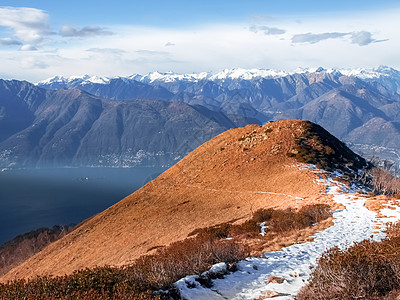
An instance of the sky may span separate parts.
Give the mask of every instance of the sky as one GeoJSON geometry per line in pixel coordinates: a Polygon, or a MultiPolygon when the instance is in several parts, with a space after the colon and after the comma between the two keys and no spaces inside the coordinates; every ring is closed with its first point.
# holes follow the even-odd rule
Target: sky
{"type": "Polygon", "coordinates": [[[369,0],[303,1],[293,0],[203,1],[168,1],[154,0],[150,1],[122,0],[104,1],[0,0],[0,78],[25,80],[36,82],[56,75],[69,76],[77,75],[128,76],[136,73],[143,74],[154,71],[184,73],[217,72],[227,68],[256,68],[292,71],[299,67],[350,68],[372,68],[385,65],[400,69],[400,17],[400,4],[399,0],[373,1],[369,0]]]}

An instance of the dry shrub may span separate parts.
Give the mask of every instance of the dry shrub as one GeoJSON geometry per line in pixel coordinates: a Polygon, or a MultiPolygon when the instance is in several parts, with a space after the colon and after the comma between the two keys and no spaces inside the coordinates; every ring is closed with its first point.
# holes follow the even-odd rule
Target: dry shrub
{"type": "Polygon", "coordinates": [[[385,226],[387,226],[386,231],[387,237],[390,238],[396,237],[400,237],[400,222],[395,222],[397,223],[390,223],[385,226]]]}
{"type": "Polygon", "coordinates": [[[167,247],[158,250],[155,254],[141,257],[133,265],[120,268],[101,267],[76,271],[71,275],[60,277],[38,277],[29,281],[21,280],[12,281],[7,284],[0,284],[0,299],[172,299],[179,299],[179,293],[171,286],[174,282],[187,275],[194,274],[199,274],[207,270],[214,264],[220,262],[232,263],[243,259],[249,255],[244,247],[231,240],[216,240],[203,236],[188,239],[174,243],[167,247]],[[169,295],[154,295],[154,292],[160,289],[169,289],[169,295]]]}
{"type": "MultiPolygon", "coordinates": [[[[308,123],[304,131],[303,136],[296,140],[295,153],[295,159],[300,162],[314,164],[319,168],[327,170],[340,169],[347,172],[347,167],[356,170],[360,169],[366,166],[366,161],[361,157],[352,152],[345,144],[330,134],[318,125],[312,123],[308,123]]],[[[290,153],[288,156],[292,156],[290,153]]]]}
{"type": "Polygon", "coordinates": [[[400,289],[400,257],[398,254],[400,251],[400,225],[395,225],[388,229],[388,237],[380,242],[365,241],[358,243],[346,250],[341,250],[336,247],[327,251],[320,259],[316,268],[311,275],[309,282],[300,292],[296,298],[300,300],[307,299],[329,300],[328,299],[392,299],[399,293],[395,291],[400,289]]]}
{"type": "Polygon", "coordinates": [[[51,278],[52,277],[38,277],[29,281],[21,280],[14,281],[7,284],[0,284],[0,298],[5,299],[98,299],[162,299],[158,296],[153,296],[151,291],[141,290],[137,283],[127,282],[127,275],[122,269],[106,267],[89,269],[77,271],[71,275],[67,276],[51,278]]]}
{"type": "Polygon", "coordinates": [[[239,225],[233,225],[229,231],[229,235],[230,237],[241,236],[245,235],[247,237],[251,237],[258,236],[260,232],[260,224],[252,219],[249,220],[239,225]]]}
{"type": "Polygon", "coordinates": [[[303,214],[309,217],[313,222],[313,223],[322,221],[332,216],[332,212],[330,206],[325,204],[315,204],[311,205],[307,205],[301,208],[299,212],[301,214],[303,214]]]}
{"type": "Polygon", "coordinates": [[[394,176],[390,174],[390,172],[377,168],[373,168],[370,172],[372,176],[372,184],[374,188],[374,192],[396,197],[397,199],[400,194],[400,178],[394,176]]]}
{"type": "Polygon", "coordinates": [[[214,264],[220,262],[225,262],[229,263],[238,261],[244,259],[248,254],[242,246],[235,242],[230,240],[213,240],[206,237],[197,237],[174,243],[168,247],[159,250],[156,254],[139,258],[133,266],[127,268],[130,274],[137,277],[134,281],[145,283],[147,289],[156,289],[165,288],[186,275],[199,274],[207,270],[214,264]]]}
{"type": "Polygon", "coordinates": [[[274,210],[273,208],[268,208],[270,209],[260,209],[253,213],[252,219],[256,222],[264,222],[269,220],[272,218],[274,210]]]}
{"type": "Polygon", "coordinates": [[[265,221],[270,231],[277,232],[282,232],[301,229],[312,226],[316,223],[326,219],[332,216],[332,213],[329,205],[323,204],[306,205],[298,211],[293,210],[295,209],[276,210],[272,211],[271,219],[265,221]]]}
{"type": "Polygon", "coordinates": [[[284,210],[271,208],[267,209],[260,209],[254,212],[251,219],[239,225],[233,225],[230,223],[225,223],[205,228],[197,229],[190,233],[189,236],[197,235],[199,237],[214,239],[220,239],[230,237],[235,237],[243,235],[250,237],[258,236],[260,232],[260,223],[265,222],[268,227],[268,231],[273,232],[284,232],[301,229],[312,226],[316,223],[333,216],[329,205],[323,204],[315,204],[305,206],[298,211],[290,208],[284,210]]]}
{"type": "Polygon", "coordinates": [[[179,299],[179,293],[171,287],[174,282],[187,275],[200,274],[208,269],[214,264],[219,262],[234,263],[249,256],[249,250],[234,240],[227,240],[226,237],[245,233],[259,236],[260,230],[259,223],[266,222],[270,229],[280,232],[309,226],[331,215],[329,206],[320,204],[307,206],[297,211],[290,209],[284,210],[262,209],[255,212],[252,219],[247,221],[240,225],[225,223],[197,230],[191,233],[196,236],[172,244],[166,247],[156,249],[154,254],[141,257],[131,265],[120,268],[106,267],[101,267],[76,271],[71,275],[59,277],[38,277],[29,281],[21,280],[12,281],[7,284],[0,284],[0,299],[109,299],[179,299]],[[154,291],[165,289],[169,290],[169,294],[154,295],[154,291]]]}
{"type": "Polygon", "coordinates": [[[189,238],[191,236],[198,235],[199,237],[208,238],[212,240],[226,238],[228,237],[231,226],[231,224],[229,223],[224,223],[204,228],[197,229],[188,234],[189,238]]]}

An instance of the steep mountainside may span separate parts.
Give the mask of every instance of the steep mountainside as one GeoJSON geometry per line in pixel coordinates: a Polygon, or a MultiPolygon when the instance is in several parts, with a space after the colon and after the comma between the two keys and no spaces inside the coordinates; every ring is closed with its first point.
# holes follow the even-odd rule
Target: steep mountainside
{"type": "Polygon", "coordinates": [[[209,110],[203,106],[193,105],[175,101],[169,102],[157,100],[133,100],[125,102],[103,99],[79,90],[70,90],[62,89],[55,91],[42,89],[25,82],[11,81],[0,81],[0,157],[3,167],[16,165],[20,166],[75,165],[99,165],[118,166],[142,164],[163,164],[170,163],[182,157],[198,146],[226,129],[258,121],[254,119],[232,115],[231,119],[221,112],[209,110]]]}
{"type": "Polygon", "coordinates": [[[270,70],[248,70],[238,69],[228,70],[215,74],[206,73],[181,75],[172,73],[161,73],[155,72],[144,75],[134,75],[125,78],[119,77],[108,79],[91,78],[87,76],[68,79],[57,77],[38,84],[44,88],[67,87],[76,87],[103,97],[111,97],[126,102],[132,98],[136,87],[129,93],[130,86],[145,85],[149,88],[165,91],[159,97],[167,101],[175,101],[204,106],[213,111],[223,113],[234,121],[238,115],[243,119],[251,119],[263,123],[269,120],[290,119],[310,120],[324,126],[337,137],[352,144],[363,145],[363,149],[382,147],[400,148],[400,132],[396,123],[400,122],[399,116],[400,98],[400,72],[389,67],[380,67],[372,70],[361,69],[355,70],[326,70],[321,68],[313,70],[299,70],[293,73],[277,72],[270,70]],[[377,118],[382,119],[387,123],[387,127],[379,127],[382,131],[372,130],[366,137],[358,135],[368,122],[377,118]],[[394,135],[390,142],[381,138],[382,135],[389,136],[394,135]],[[118,92],[113,86],[119,86],[118,92]],[[110,90],[114,90],[114,94],[110,94],[110,90]]]}
{"type": "Polygon", "coordinates": [[[77,269],[99,265],[123,265],[128,264],[138,257],[155,249],[186,238],[193,230],[227,222],[242,222],[251,217],[252,213],[260,208],[279,207],[279,208],[300,207],[312,203],[331,203],[331,198],[321,191],[321,186],[317,184],[317,175],[309,170],[298,166],[298,161],[317,164],[329,168],[356,169],[365,166],[365,161],[348,149],[345,145],[319,126],[306,121],[278,121],[268,123],[262,126],[254,125],[228,130],[202,145],[160,176],[137,191],[103,212],[83,222],[71,233],[49,246],[39,253],[5,275],[2,280],[27,277],[46,274],[61,275],[72,272],[77,269]]]}

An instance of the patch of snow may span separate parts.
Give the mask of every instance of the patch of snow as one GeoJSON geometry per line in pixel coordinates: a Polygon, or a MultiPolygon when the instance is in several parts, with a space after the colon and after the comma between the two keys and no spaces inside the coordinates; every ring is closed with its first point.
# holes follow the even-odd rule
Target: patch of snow
{"type": "Polygon", "coordinates": [[[128,77],[130,79],[146,83],[151,83],[155,81],[170,82],[182,81],[191,82],[196,82],[200,80],[207,79],[209,78],[210,74],[211,73],[204,72],[200,73],[180,74],[175,73],[171,72],[162,73],[158,72],[152,72],[145,75],[143,75],[135,74],[128,77]]]}
{"type": "Polygon", "coordinates": [[[214,265],[207,271],[202,273],[201,275],[204,276],[211,272],[211,273],[215,273],[223,271],[226,271],[227,268],[226,263],[222,262],[220,263],[218,263],[214,265]]]}
{"type": "Polygon", "coordinates": [[[263,236],[265,236],[266,232],[266,229],[268,229],[268,225],[267,227],[265,222],[262,222],[260,225],[260,234],[263,236]]]}
{"type": "Polygon", "coordinates": [[[389,218],[395,218],[393,219],[389,219],[386,221],[392,221],[399,220],[400,218],[400,207],[398,204],[400,203],[393,203],[388,205],[388,208],[384,208],[380,210],[380,213],[385,216],[389,218]]]}
{"type": "Polygon", "coordinates": [[[226,69],[220,72],[213,75],[208,79],[215,81],[215,80],[238,79],[247,80],[251,80],[255,78],[275,78],[284,77],[290,74],[283,71],[277,71],[269,69],[248,69],[236,68],[234,69],[226,69]]]}
{"type": "Polygon", "coordinates": [[[65,77],[61,76],[57,76],[59,75],[52,77],[38,82],[35,84],[39,85],[42,84],[44,85],[54,83],[62,83],[66,82],[67,79],[65,77]]]}
{"type": "Polygon", "coordinates": [[[84,80],[81,84],[83,85],[91,83],[104,84],[106,84],[110,82],[110,79],[106,77],[93,76],[84,80]]]}
{"type": "MultiPolygon", "coordinates": [[[[204,288],[195,280],[198,276],[188,276],[175,283],[183,298],[197,300],[242,299],[255,299],[267,290],[278,292],[280,296],[273,299],[293,299],[308,279],[311,272],[311,268],[316,266],[318,260],[325,251],[335,246],[345,249],[357,242],[367,239],[379,240],[385,237],[384,229],[385,223],[400,219],[400,208],[384,210],[385,214],[395,217],[377,221],[375,212],[369,210],[364,206],[366,201],[364,197],[346,193],[353,191],[345,185],[329,177],[324,181],[321,176],[321,182],[328,184],[327,194],[333,194],[333,200],[345,206],[345,209],[333,211],[334,225],[324,231],[316,232],[314,241],[301,244],[296,244],[275,252],[265,253],[264,258],[250,257],[238,263],[238,271],[228,274],[222,279],[214,279],[212,288],[204,288]],[[267,283],[270,276],[276,276],[285,278],[284,283],[267,283]]],[[[218,264],[216,268],[222,266],[218,264]]]]}
{"type": "Polygon", "coordinates": [[[81,75],[83,76],[69,76],[71,77],[55,76],[37,83],[35,84],[40,85],[50,85],[55,83],[60,84],[65,84],[76,83],[84,85],[91,83],[107,84],[110,80],[110,78],[97,76],[81,75]]]}

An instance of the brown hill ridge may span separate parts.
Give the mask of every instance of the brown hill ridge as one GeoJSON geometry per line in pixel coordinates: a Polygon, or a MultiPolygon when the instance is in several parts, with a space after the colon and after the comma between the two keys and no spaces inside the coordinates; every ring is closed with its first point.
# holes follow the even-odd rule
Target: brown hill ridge
{"type": "Polygon", "coordinates": [[[71,233],[50,245],[34,256],[2,277],[3,281],[18,278],[24,278],[40,275],[63,275],[82,268],[106,265],[125,265],[156,248],[186,238],[193,230],[230,221],[242,222],[249,218],[255,210],[261,208],[278,207],[276,208],[299,207],[312,203],[329,203],[330,198],[321,194],[321,186],[316,184],[316,175],[308,170],[297,166],[298,161],[318,163],[325,167],[358,168],[366,162],[353,153],[343,144],[319,126],[306,121],[278,121],[268,123],[262,126],[254,125],[228,130],[199,147],[157,178],[137,191],[101,213],[83,222],[71,233]]]}

